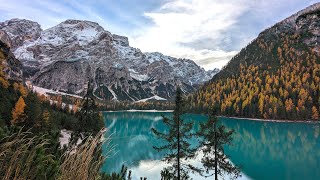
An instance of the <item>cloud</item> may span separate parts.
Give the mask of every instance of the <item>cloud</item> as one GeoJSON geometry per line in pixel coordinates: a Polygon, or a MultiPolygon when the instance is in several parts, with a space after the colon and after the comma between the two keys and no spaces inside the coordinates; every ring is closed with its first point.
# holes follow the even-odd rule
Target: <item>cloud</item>
{"type": "Polygon", "coordinates": [[[212,51],[208,56],[208,57],[197,60],[194,61],[199,65],[208,69],[220,68],[224,66],[228,63],[230,59],[238,53],[238,51],[232,51],[228,52],[220,51],[212,51]]]}
{"type": "Polygon", "coordinates": [[[225,50],[224,46],[233,42],[225,35],[232,27],[236,25],[238,19],[243,13],[247,11],[250,6],[249,1],[239,0],[222,1],[218,0],[177,0],[175,1],[171,1],[165,4],[158,9],[152,12],[146,12],[145,16],[149,18],[155,25],[143,29],[141,34],[131,37],[133,45],[140,48],[144,51],[160,51],[166,54],[178,57],[191,58],[206,69],[213,69],[212,64],[217,65],[217,68],[223,66],[230,58],[230,57],[237,52],[231,49],[225,50]],[[210,60],[213,62],[208,62],[210,60]]]}
{"type": "Polygon", "coordinates": [[[140,49],[145,52],[151,52],[156,51],[176,57],[191,59],[206,69],[211,69],[215,67],[220,68],[228,62],[240,49],[244,47],[258,35],[261,31],[279,21],[304,8],[316,2],[315,0],[231,0],[226,1],[216,0],[119,0],[95,0],[91,1],[81,0],[30,0],[26,1],[18,0],[0,0],[0,21],[7,20],[13,18],[23,18],[35,21],[41,24],[43,29],[49,28],[67,19],[74,19],[87,20],[97,22],[107,30],[113,33],[121,35],[128,36],[132,46],[140,49]]]}
{"type": "Polygon", "coordinates": [[[165,54],[177,57],[194,59],[200,65],[207,69],[211,69],[215,67],[220,68],[228,62],[240,49],[244,47],[257,36],[260,32],[266,28],[298,11],[312,3],[312,1],[304,2],[300,0],[231,0],[227,1],[215,0],[172,0],[168,1],[158,8],[152,11],[145,12],[144,15],[153,22],[152,26],[143,27],[129,37],[132,45],[140,48],[144,51],[159,51],[165,54]]]}

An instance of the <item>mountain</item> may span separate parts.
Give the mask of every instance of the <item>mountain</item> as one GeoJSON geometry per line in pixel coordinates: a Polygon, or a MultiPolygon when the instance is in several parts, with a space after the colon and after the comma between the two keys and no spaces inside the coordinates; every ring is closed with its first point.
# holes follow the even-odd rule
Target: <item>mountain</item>
{"type": "Polygon", "coordinates": [[[180,85],[186,94],[195,91],[200,85],[209,80],[218,72],[218,70],[206,71],[191,60],[174,58],[157,52],[151,53],[142,53],[139,49],[131,47],[127,37],[112,34],[96,23],[88,21],[72,20],[67,20],[49,29],[42,30],[39,24],[28,20],[13,19],[0,23],[0,30],[5,31],[10,37],[14,54],[22,62],[25,77],[31,80],[34,85],[49,89],[80,95],[84,95],[87,89],[87,85],[90,80],[94,83],[94,94],[98,99],[128,101],[136,101],[148,98],[157,97],[164,99],[171,99],[174,95],[176,85],[180,85]]]}
{"type": "MultiPolygon", "coordinates": [[[[69,146],[70,136],[63,136],[68,132],[81,132],[81,135],[88,137],[97,134],[100,129],[104,127],[103,120],[98,111],[91,107],[92,105],[81,106],[84,101],[80,101],[78,105],[82,107],[81,110],[75,109],[69,109],[60,102],[56,102],[52,99],[48,99],[30,91],[25,87],[25,83],[22,77],[22,64],[15,57],[10,48],[16,41],[11,41],[7,33],[0,31],[0,140],[0,152],[1,156],[0,161],[0,179],[5,179],[10,176],[14,179],[45,179],[49,176],[53,179],[70,179],[70,177],[60,177],[61,171],[58,171],[63,164],[61,155],[72,151],[66,150],[74,147],[69,146]],[[80,113],[84,108],[91,113],[80,113]],[[25,168],[20,168],[22,163],[25,168]],[[90,122],[85,124],[82,122],[90,122]]],[[[98,148],[92,152],[96,158],[101,152],[98,148]]],[[[83,149],[88,148],[86,144],[78,149],[83,149]]],[[[97,177],[89,178],[87,179],[97,179],[97,177]]],[[[97,167],[97,174],[100,172],[97,167]]],[[[97,147],[95,143],[93,149],[97,147]]],[[[92,164],[97,164],[95,160],[92,164]]],[[[66,173],[71,175],[71,171],[66,173]]],[[[90,173],[92,172],[92,168],[90,168],[90,173]]],[[[103,137],[99,136],[99,140],[103,137]]],[[[78,135],[76,139],[80,138],[78,135]]]]}
{"type": "Polygon", "coordinates": [[[0,31],[0,138],[4,137],[3,136],[3,128],[2,128],[5,124],[9,124],[11,116],[11,111],[14,106],[14,104],[18,99],[20,94],[25,94],[26,91],[23,85],[22,70],[21,71],[22,66],[20,62],[16,59],[11,51],[9,46],[8,35],[5,33],[0,31]]]}
{"type": "Polygon", "coordinates": [[[39,24],[38,23],[26,20],[14,19],[12,19],[12,20],[1,23],[0,24],[0,29],[8,33],[8,34],[11,39],[11,44],[10,46],[13,51],[24,44],[35,40],[39,37],[42,30],[39,24]]]}
{"type": "Polygon", "coordinates": [[[22,82],[23,79],[22,74],[22,65],[19,60],[18,61],[10,50],[11,42],[11,41],[8,35],[4,31],[0,31],[0,80],[2,85],[6,86],[10,85],[8,81],[11,81],[22,82]]]}
{"type": "Polygon", "coordinates": [[[216,111],[219,115],[253,118],[276,119],[294,119],[298,120],[309,119],[319,120],[320,98],[320,3],[317,3],[295,14],[260,33],[259,36],[243,49],[216,75],[209,82],[193,95],[188,97],[189,102],[193,105],[189,106],[199,112],[206,112],[210,109],[216,111]]]}

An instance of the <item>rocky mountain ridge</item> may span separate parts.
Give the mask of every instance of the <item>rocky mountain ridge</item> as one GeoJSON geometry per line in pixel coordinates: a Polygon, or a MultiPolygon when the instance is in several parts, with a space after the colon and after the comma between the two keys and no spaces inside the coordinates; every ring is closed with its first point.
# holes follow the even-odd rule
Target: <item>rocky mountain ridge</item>
{"type": "Polygon", "coordinates": [[[131,101],[136,101],[156,96],[166,99],[171,99],[174,95],[176,85],[180,85],[185,93],[193,92],[198,86],[212,78],[212,76],[219,70],[206,71],[191,60],[174,58],[157,52],[153,53],[142,53],[139,49],[131,47],[127,37],[112,34],[96,23],[88,21],[72,20],[67,20],[49,29],[42,30],[39,24],[28,20],[14,19],[0,23],[0,31],[5,32],[10,38],[11,47],[15,55],[23,64],[24,75],[36,85],[45,88],[80,95],[85,94],[88,81],[91,80],[94,82],[94,95],[98,98],[108,100],[131,101]]]}
{"type": "Polygon", "coordinates": [[[5,81],[9,80],[17,82],[21,82],[23,81],[22,72],[22,65],[19,60],[18,61],[10,50],[11,41],[8,35],[4,32],[0,32],[0,84],[2,84],[3,85],[5,81]]]}
{"type": "Polygon", "coordinates": [[[262,46],[270,46],[269,49],[279,46],[278,42],[282,36],[291,35],[298,37],[298,36],[302,37],[299,40],[301,44],[296,44],[296,48],[302,48],[298,46],[304,46],[304,48],[310,48],[320,56],[320,21],[320,3],[316,3],[298,12],[268,28],[263,31],[259,34],[257,38],[252,41],[230,60],[223,70],[219,71],[214,77],[211,81],[218,79],[235,75],[239,73],[239,68],[234,69],[241,64],[253,64],[257,65],[262,63],[264,64],[269,61],[269,63],[276,62],[278,61],[277,52],[277,48],[275,48],[273,53],[261,51],[261,42],[266,43],[262,46]]]}

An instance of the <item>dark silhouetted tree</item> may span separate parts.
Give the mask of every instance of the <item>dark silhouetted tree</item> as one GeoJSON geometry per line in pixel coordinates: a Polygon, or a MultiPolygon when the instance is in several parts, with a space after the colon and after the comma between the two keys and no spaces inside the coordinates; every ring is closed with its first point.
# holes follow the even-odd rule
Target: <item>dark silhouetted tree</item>
{"type": "Polygon", "coordinates": [[[203,153],[203,158],[202,156],[201,162],[203,166],[203,170],[199,171],[202,176],[208,177],[214,175],[216,180],[218,179],[218,175],[222,176],[225,173],[229,174],[232,178],[236,178],[240,176],[240,169],[229,161],[227,156],[224,151],[224,145],[231,145],[232,139],[233,130],[228,131],[223,125],[218,125],[218,120],[215,116],[215,113],[210,113],[208,121],[200,125],[200,130],[197,135],[201,138],[199,147],[203,153]],[[214,169],[214,173],[210,172],[214,169]]]}
{"type": "Polygon", "coordinates": [[[183,101],[181,89],[177,88],[175,104],[176,104],[173,114],[173,118],[163,117],[163,122],[165,123],[169,130],[167,133],[163,133],[156,130],[156,129],[152,128],[152,130],[157,137],[164,140],[166,142],[162,145],[154,147],[155,150],[160,151],[165,151],[166,153],[163,159],[163,161],[173,165],[164,169],[161,173],[163,180],[168,179],[189,179],[188,172],[194,169],[192,165],[182,162],[182,160],[186,160],[194,157],[196,149],[192,148],[191,145],[188,141],[192,136],[191,130],[194,122],[186,122],[182,119],[183,111],[183,101]]]}
{"type": "Polygon", "coordinates": [[[78,115],[80,120],[80,124],[79,131],[81,132],[83,132],[85,128],[87,132],[94,133],[94,134],[100,131],[101,127],[102,129],[104,125],[101,113],[97,110],[97,108],[94,97],[93,96],[93,88],[91,82],[90,83],[89,81],[88,86],[87,94],[83,97],[82,104],[80,112],[78,112],[78,115]]]}

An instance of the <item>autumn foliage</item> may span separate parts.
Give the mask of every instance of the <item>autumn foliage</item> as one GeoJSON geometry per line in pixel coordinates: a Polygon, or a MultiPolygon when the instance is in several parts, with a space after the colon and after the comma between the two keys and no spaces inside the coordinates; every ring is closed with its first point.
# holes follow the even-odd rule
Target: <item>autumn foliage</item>
{"type": "Polygon", "coordinates": [[[276,41],[261,35],[261,37],[254,41],[229,62],[229,63],[211,82],[206,85],[195,94],[188,97],[192,110],[199,112],[206,112],[211,106],[221,115],[254,118],[304,120],[308,119],[319,120],[320,96],[320,58],[318,53],[303,43],[303,35],[281,33],[276,41]]]}
{"type": "Polygon", "coordinates": [[[23,122],[26,117],[25,113],[24,112],[26,105],[24,100],[22,96],[21,95],[17,102],[13,110],[12,111],[12,117],[11,124],[15,125],[21,122],[23,122]]]}

